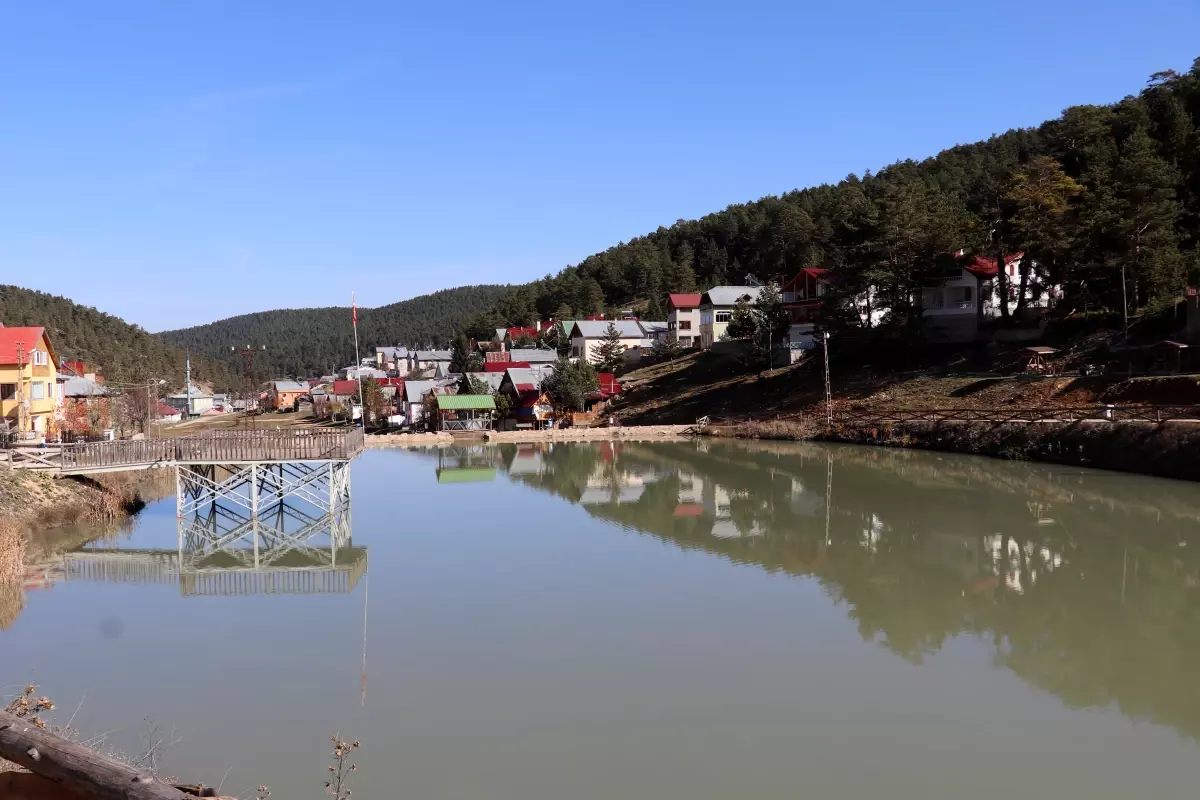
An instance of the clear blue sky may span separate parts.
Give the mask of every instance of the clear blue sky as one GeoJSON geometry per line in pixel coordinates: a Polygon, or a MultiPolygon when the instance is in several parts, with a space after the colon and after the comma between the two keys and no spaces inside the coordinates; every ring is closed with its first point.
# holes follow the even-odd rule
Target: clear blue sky
{"type": "Polygon", "coordinates": [[[1069,104],[1109,102],[1139,90],[1153,70],[1188,68],[1200,51],[1200,6],[1194,0],[945,2],[567,2],[529,3],[281,2],[31,2],[0,0],[0,280],[62,294],[159,331],[267,308],[345,304],[356,288],[362,305],[378,305],[461,283],[527,281],[659,226],[769,194],[827,181],[1053,117],[1069,104]]]}

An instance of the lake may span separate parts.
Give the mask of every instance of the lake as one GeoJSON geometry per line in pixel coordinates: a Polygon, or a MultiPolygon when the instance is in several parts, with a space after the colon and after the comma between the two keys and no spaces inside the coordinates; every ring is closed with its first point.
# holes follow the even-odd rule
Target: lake
{"type": "Polygon", "coordinates": [[[331,734],[359,739],[354,798],[826,798],[1194,797],[1200,784],[1200,492],[1195,484],[1024,463],[857,447],[707,441],[571,444],[368,451],[352,465],[352,507],[333,542],[320,534],[252,561],[244,543],[211,540],[200,561],[185,558],[173,498],[150,505],[130,524],[81,549],[28,565],[22,589],[0,621],[0,678],[7,695],[33,680],[59,704],[54,718],[129,755],[162,738],[162,770],[248,797],[264,782],[277,800],[321,796],[331,734]]]}

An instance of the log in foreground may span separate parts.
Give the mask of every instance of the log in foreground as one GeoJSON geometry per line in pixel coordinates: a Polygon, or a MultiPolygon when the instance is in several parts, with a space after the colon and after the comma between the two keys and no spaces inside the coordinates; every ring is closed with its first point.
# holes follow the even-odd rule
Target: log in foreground
{"type": "Polygon", "coordinates": [[[33,723],[0,710],[0,757],[16,763],[82,797],[104,800],[191,800],[191,796],[157,780],[152,776],[82,745],[68,741],[39,728],[33,723]]]}

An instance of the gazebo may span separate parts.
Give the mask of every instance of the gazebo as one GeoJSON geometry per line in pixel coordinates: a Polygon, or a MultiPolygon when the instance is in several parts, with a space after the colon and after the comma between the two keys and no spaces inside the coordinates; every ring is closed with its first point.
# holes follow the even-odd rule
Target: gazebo
{"type": "Polygon", "coordinates": [[[491,430],[496,406],[492,395],[460,394],[458,395],[433,395],[433,401],[436,405],[435,411],[438,429],[448,431],[476,431],[491,430]]]}
{"type": "Polygon", "coordinates": [[[1027,358],[1025,369],[1027,373],[1045,374],[1050,372],[1052,368],[1044,359],[1058,352],[1055,348],[1043,346],[1034,346],[1023,349],[1020,353],[1027,358]]]}

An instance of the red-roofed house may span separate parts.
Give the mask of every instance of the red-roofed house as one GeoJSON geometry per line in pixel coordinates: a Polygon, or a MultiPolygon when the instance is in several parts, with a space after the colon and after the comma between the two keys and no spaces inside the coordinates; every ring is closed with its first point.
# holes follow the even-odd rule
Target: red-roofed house
{"type": "Polygon", "coordinates": [[[53,432],[55,416],[60,397],[57,379],[58,359],[43,327],[0,327],[0,413],[8,422],[10,430],[36,437],[43,437],[53,432]]]}
{"type": "MultiPolygon", "coordinates": [[[[921,302],[923,319],[927,337],[932,341],[965,342],[974,340],[978,336],[979,320],[1000,316],[1000,299],[997,260],[977,255],[968,257],[960,250],[956,255],[958,263],[958,272],[938,284],[927,286],[922,290],[921,302]]],[[[1035,274],[1031,274],[1025,288],[1025,307],[1028,313],[1040,316],[1062,297],[1061,287],[1040,285],[1035,274]]],[[[1021,267],[1024,253],[1018,252],[1005,257],[1005,274],[1009,278],[1008,293],[1010,309],[1015,308],[1021,292],[1021,267]]]]}
{"type": "Polygon", "coordinates": [[[527,338],[531,340],[536,340],[538,333],[538,329],[536,325],[529,327],[511,327],[506,330],[505,341],[509,348],[516,346],[517,341],[523,338],[527,338]]]}
{"type": "Polygon", "coordinates": [[[806,349],[814,345],[813,332],[821,310],[825,295],[831,286],[829,270],[822,268],[810,267],[801,269],[790,281],[785,282],[781,288],[782,300],[789,313],[790,322],[789,333],[789,342],[806,349]]]}
{"type": "Polygon", "coordinates": [[[182,411],[160,401],[157,404],[155,410],[155,418],[162,422],[179,422],[182,418],[182,411]]]}
{"type": "Polygon", "coordinates": [[[530,362],[498,361],[484,361],[484,373],[504,373],[510,368],[529,368],[530,362]]]}
{"type": "Polygon", "coordinates": [[[668,331],[667,335],[680,343],[683,347],[691,347],[699,343],[699,327],[700,319],[699,308],[702,296],[700,293],[673,293],[668,296],[670,308],[667,319],[668,331]]]}

